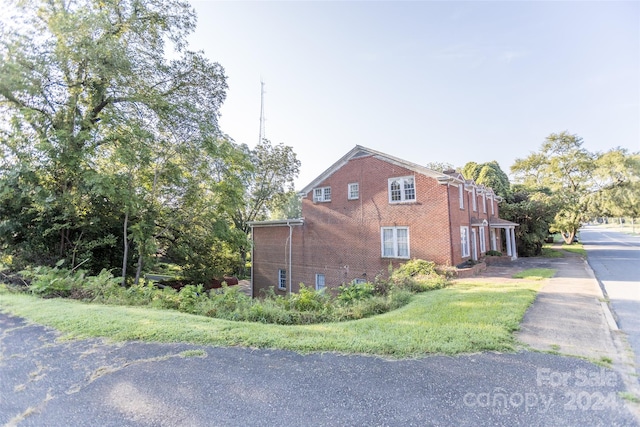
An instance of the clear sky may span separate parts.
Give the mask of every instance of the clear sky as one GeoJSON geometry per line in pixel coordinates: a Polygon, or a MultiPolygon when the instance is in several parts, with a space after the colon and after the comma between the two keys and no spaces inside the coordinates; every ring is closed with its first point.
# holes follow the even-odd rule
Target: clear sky
{"type": "Polygon", "coordinates": [[[190,0],[198,15],[198,28],[190,39],[191,49],[204,51],[207,57],[225,67],[229,87],[220,122],[222,130],[237,142],[255,146],[259,139],[260,81],[265,81],[265,136],[273,142],[292,146],[303,164],[295,187],[300,190],[356,144],[362,145],[420,164],[444,162],[460,167],[469,161],[483,162],[497,160],[506,173],[515,160],[538,150],[547,135],[565,130],[580,135],[589,151],[604,151],[617,146],[640,152],[640,2],[538,2],[505,1],[497,2],[336,2],[214,1],[190,0]]]}

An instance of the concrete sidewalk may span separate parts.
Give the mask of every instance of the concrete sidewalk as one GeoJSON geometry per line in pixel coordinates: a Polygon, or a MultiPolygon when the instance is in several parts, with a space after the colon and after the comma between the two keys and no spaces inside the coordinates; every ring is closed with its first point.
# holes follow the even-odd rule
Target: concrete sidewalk
{"type": "Polygon", "coordinates": [[[556,273],[540,291],[534,303],[526,313],[516,338],[536,350],[551,351],[588,358],[594,360],[616,360],[621,352],[615,335],[617,328],[608,306],[604,300],[601,289],[588,264],[579,256],[567,253],[564,258],[518,260],[518,263],[530,264],[524,268],[534,268],[543,267],[557,269],[556,273]]]}

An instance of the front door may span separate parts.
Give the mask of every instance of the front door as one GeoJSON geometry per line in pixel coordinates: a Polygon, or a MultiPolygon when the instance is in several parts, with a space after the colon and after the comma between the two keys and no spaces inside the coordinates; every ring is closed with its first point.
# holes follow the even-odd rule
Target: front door
{"type": "Polygon", "coordinates": [[[472,249],[471,247],[472,253],[472,258],[474,261],[478,260],[477,247],[477,232],[476,228],[472,228],[471,231],[472,249]]]}

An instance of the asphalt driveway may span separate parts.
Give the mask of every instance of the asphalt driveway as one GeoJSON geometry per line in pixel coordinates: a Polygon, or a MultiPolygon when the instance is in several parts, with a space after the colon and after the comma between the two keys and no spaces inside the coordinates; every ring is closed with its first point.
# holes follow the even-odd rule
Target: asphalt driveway
{"type": "Polygon", "coordinates": [[[627,426],[638,425],[618,394],[625,387],[618,374],[584,360],[536,352],[509,354],[484,353],[457,357],[435,356],[412,360],[395,361],[374,357],[326,353],[305,355],[284,351],[130,342],[117,345],[100,340],[60,341],[56,331],[40,326],[27,324],[21,319],[0,313],[0,424],[26,426],[228,426],[372,425],[501,426],[525,425],[572,426],[627,426]]]}

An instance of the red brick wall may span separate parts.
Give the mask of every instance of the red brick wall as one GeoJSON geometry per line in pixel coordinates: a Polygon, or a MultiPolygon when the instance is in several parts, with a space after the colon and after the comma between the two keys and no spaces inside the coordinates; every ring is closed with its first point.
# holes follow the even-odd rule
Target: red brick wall
{"type": "MultiPolygon", "coordinates": [[[[288,227],[254,227],[254,295],[259,296],[259,289],[273,286],[277,292],[278,268],[286,269],[292,280],[292,291],[297,293],[300,283],[314,287],[316,274],[324,274],[327,287],[335,287],[358,278],[373,280],[377,274],[386,274],[390,263],[397,267],[405,259],[381,258],[381,226],[409,226],[410,258],[423,259],[446,265],[457,265],[468,258],[461,258],[460,225],[469,225],[470,216],[489,221],[491,210],[487,202],[487,213],[482,212],[482,195],[476,195],[478,211],[472,212],[471,192],[465,191],[465,207],[460,210],[457,185],[450,186],[439,184],[437,180],[378,159],[373,156],[354,158],[316,187],[331,187],[331,202],[313,202],[313,190],[302,201],[303,226],[293,226],[292,253],[292,266],[288,266],[288,227]],[[389,204],[388,177],[415,176],[416,202],[389,204]],[[348,183],[359,183],[359,199],[348,200],[348,183]]],[[[486,249],[490,250],[490,228],[485,226],[486,249]]]]}
{"type": "MultiPolygon", "coordinates": [[[[260,296],[259,290],[272,287],[279,293],[284,294],[284,291],[278,291],[278,269],[286,269],[289,275],[288,259],[289,249],[288,243],[289,233],[289,227],[285,225],[276,227],[253,227],[253,247],[252,270],[254,291],[253,295],[257,297],[260,296]]],[[[294,226],[294,228],[300,228],[300,226],[294,226]]]]}
{"type": "MultiPolygon", "coordinates": [[[[431,260],[439,264],[452,264],[450,242],[447,186],[438,184],[437,180],[369,156],[353,159],[316,187],[331,186],[331,202],[313,202],[313,192],[303,199],[304,226],[294,227],[293,290],[297,291],[299,282],[314,286],[316,273],[325,274],[326,286],[335,287],[358,278],[373,280],[378,273],[386,274],[390,263],[396,266],[405,260],[381,257],[381,226],[409,226],[410,257],[431,260]],[[388,198],[388,177],[415,176],[416,202],[390,204],[388,198]],[[348,200],[348,183],[359,183],[360,197],[356,200],[348,200]]],[[[253,258],[259,261],[254,268],[254,282],[258,288],[276,284],[278,266],[284,262],[284,241],[288,235],[288,227],[283,227],[281,232],[274,231],[275,227],[267,228],[256,227],[254,231],[254,238],[257,242],[253,258]]]]}

